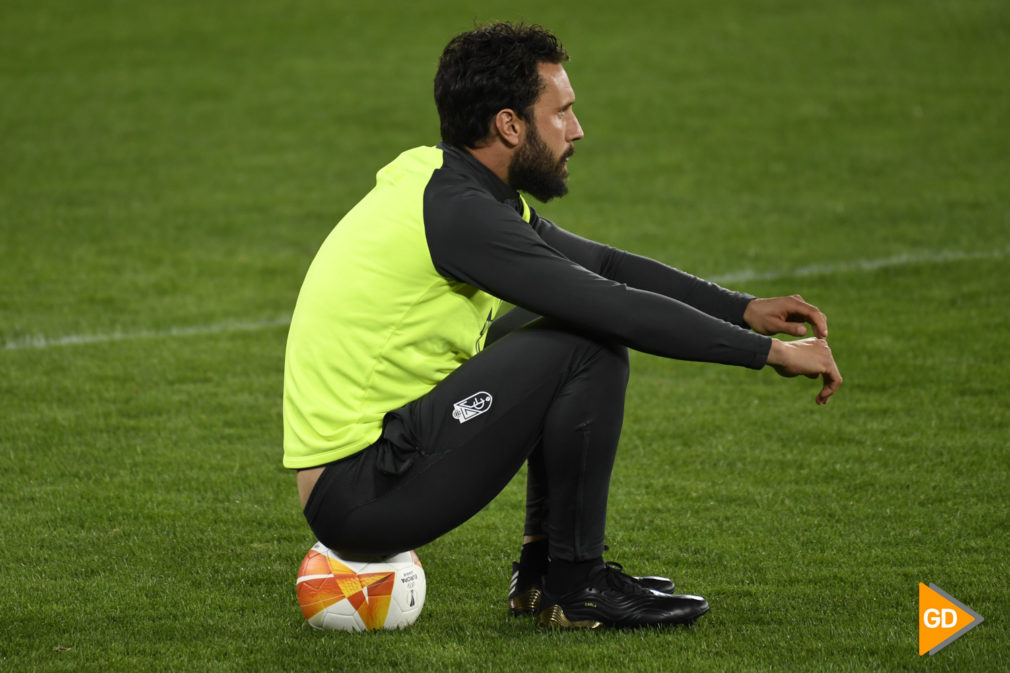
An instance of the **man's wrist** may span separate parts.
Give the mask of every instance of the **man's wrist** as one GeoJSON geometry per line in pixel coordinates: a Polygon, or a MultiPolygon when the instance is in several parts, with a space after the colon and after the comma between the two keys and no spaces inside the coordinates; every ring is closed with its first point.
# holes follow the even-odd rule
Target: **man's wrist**
{"type": "Polygon", "coordinates": [[[757,297],[749,297],[741,315],[740,321],[740,325],[750,329],[753,329],[749,315],[751,311],[751,307],[756,298],[757,297]]]}
{"type": "Polygon", "coordinates": [[[785,351],[788,347],[786,343],[776,338],[771,338],[771,345],[766,362],[766,364],[773,366],[784,364],[785,351]]]}

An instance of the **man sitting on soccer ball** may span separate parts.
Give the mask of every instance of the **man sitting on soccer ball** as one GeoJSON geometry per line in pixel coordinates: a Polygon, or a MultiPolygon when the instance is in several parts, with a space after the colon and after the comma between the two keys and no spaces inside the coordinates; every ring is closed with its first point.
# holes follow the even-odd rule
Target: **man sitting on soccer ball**
{"type": "Polygon", "coordinates": [[[292,319],[286,353],[284,400],[284,465],[295,470],[304,513],[319,542],[344,555],[387,555],[428,544],[480,511],[527,462],[528,478],[524,545],[509,596],[513,613],[534,613],[541,624],[561,627],[632,626],[690,623],[709,609],[700,596],[674,594],[669,579],[632,577],[603,559],[608,490],[622,424],[630,348],[664,357],[759,368],[769,364],[784,376],[824,377],[816,402],[825,403],[843,381],[827,344],[826,316],[797,296],[762,299],[727,290],[663,264],[571,234],[531,209],[520,191],[546,202],[567,192],[568,163],[583,132],[574,111],[575,94],[563,65],[569,57],[555,36],[540,27],[499,23],[455,36],[444,50],[435,79],[435,99],[441,122],[441,144],[408,150],[378,172],[376,186],[335,226],[308,270],[292,319]],[[808,321],[815,337],[787,343],[767,336],[780,332],[803,336],[808,321]],[[519,307],[492,324],[503,300],[519,307]]]}

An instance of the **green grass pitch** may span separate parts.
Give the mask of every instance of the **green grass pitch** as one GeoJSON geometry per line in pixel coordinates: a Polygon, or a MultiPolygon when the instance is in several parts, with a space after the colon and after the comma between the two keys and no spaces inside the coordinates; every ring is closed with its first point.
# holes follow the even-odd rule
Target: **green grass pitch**
{"type": "Polygon", "coordinates": [[[435,0],[431,2],[4,0],[0,19],[0,671],[941,671],[1010,671],[1010,375],[1007,282],[1010,266],[1010,7],[1004,0],[680,0],[627,3],[435,0]],[[372,184],[374,172],[403,149],[438,140],[430,85],[440,49],[475,20],[529,19],[557,30],[574,58],[568,66],[586,136],[571,163],[570,196],[541,209],[565,227],[759,295],[800,292],[829,315],[832,345],[847,383],[825,409],[814,405],[815,383],[758,372],[634,356],[627,415],[609,507],[609,557],[636,573],[670,574],[681,590],[707,596],[713,609],[692,628],[642,632],[552,633],[507,616],[504,598],[521,531],[522,483],[518,479],[472,521],[419,551],[428,576],[427,604],[419,622],[406,632],[353,635],[308,629],[294,599],[294,573],[313,539],[299,512],[292,476],[281,468],[280,398],[285,326],[306,267],[329,228],[372,184]],[[985,616],[984,624],[934,656],[917,657],[917,585],[933,582],[985,616]]]}

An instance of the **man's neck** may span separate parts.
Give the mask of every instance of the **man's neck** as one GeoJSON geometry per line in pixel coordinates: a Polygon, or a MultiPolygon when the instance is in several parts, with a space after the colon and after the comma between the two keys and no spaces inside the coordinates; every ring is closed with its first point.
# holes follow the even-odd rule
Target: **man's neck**
{"type": "Polygon", "coordinates": [[[508,169],[511,159],[511,153],[499,143],[493,142],[489,144],[481,147],[467,147],[464,149],[491,171],[505,183],[508,184],[508,169]]]}

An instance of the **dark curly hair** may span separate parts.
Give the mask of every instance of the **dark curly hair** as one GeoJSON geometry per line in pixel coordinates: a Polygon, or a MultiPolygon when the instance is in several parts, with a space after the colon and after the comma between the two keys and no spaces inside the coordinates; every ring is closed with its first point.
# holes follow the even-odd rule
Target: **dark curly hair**
{"type": "Polygon", "coordinates": [[[513,109],[524,119],[530,118],[533,106],[543,87],[537,66],[544,62],[556,64],[568,61],[569,56],[556,36],[541,26],[500,22],[476,28],[453,38],[442,53],[434,82],[434,96],[440,120],[442,140],[448,144],[473,147],[488,135],[493,118],[501,109],[513,109]]]}

